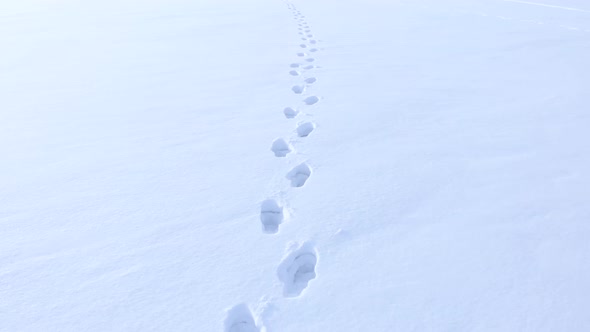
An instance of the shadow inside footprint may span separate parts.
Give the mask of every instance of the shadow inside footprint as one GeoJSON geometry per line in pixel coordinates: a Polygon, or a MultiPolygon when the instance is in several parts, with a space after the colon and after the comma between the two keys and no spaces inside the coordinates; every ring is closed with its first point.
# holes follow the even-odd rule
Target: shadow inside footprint
{"type": "Polygon", "coordinates": [[[272,199],[269,199],[262,202],[261,206],[261,210],[260,217],[264,233],[273,234],[278,233],[279,226],[284,220],[283,208],[278,204],[276,200],[272,199]]]}
{"type": "Polygon", "coordinates": [[[283,295],[286,297],[297,297],[306,289],[310,281],[316,278],[316,273],[315,271],[318,260],[317,252],[311,243],[306,242],[299,248],[288,253],[279,266],[277,270],[278,279],[283,283],[283,295]]]}
{"type": "Polygon", "coordinates": [[[303,187],[311,175],[311,168],[305,163],[301,163],[293,168],[285,177],[291,181],[291,187],[303,187]]]}

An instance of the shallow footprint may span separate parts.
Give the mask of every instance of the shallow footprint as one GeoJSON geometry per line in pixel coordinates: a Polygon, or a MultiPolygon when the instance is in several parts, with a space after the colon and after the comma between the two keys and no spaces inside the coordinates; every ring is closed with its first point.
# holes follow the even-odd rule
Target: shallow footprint
{"type": "Polygon", "coordinates": [[[300,44],[299,46],[302,48],[306,48],[308,46],[305,44],[300,44]]]}
{"type": "Polygon", "coordinates": [[[305,163],[301,163],[293,168],[285,177],[291,181],[291,187],[303,187],[311,175],[311,168],[305,163]]]}
{"type": "Polygon", "coordinates": [[[298,68],[300,65],[297,63],[293,63],[289,65],[291,66],[289,67],[294,68],[298,68]]]}
{"type": "Polygon", "coordinates": [[[306,56],[306,53],[299,52],[298,54],[297,52],[297,56],[302,57],[306,56]]]}
{"type": "Polygon", "coordinates": [[[306,105],[311,105],[316,104],[319,100],[320,99],[316,96],[309,96],[303,100],[306,105]]]}
{"type": "Polygon", "coordinates": [[[277,275],[279,279],[283,284],[283,295],[286,297],[297,297],[307,288],[310,281],[316,278],[316,274],[315,270],[318,262],[318,254],[312,243],[306,242],[298,248],[294,250],[292,249],[282,260],[277,269],[277,275]]]}
{"type": "Polygon", "coordinates": [[[293,70],[288,73],[293,76],[298,76],[299,74],[299,72],[295,70],[293,70]]]}
{"type": "Polygon", "coordinates": [[[259,328],[255,325],[254,319],[250,310],[246,304],[242,303],[235,306],[227,311],[227,316],[224,325],[224,332],[260,332],[259,328]]]}
{"type": "Polygon", "coordinates": [[[306,59],[305,60],[305,61],[310,62],[312,62],[316,60],[313,58],[308,58],[306,59]]]}
{"type": "Polygon", "coordinates": [[[302,94],[304,92],[305,88],[305,86],[301,85],[296,85],[291,88],[291,90],[296,94],[302,94]]]}
{"type": "Polygon", "coordinates": [[[291,146],[288,142],[281,138],[279,138],[274,141],[273,142],[271,146],[271,151],[273,151],[276,157],[284,157],[293,150],[291,146]]]}
{"type": "Polygon", "coordinates": [[[277,201],[273,199],[269,199],[262,202],[261,207],[260,219],[263,227],[263,231],[268,234],[274,234],[278,232],[279,226],[284,220],[283,207],[279,205],[277,201]]]}
{"type": "Polygon", "coordinates": [[[310,77],[304,80],[304,82],[308,84],[312,84],[316,82],[317,81],[315,77],[310,77]]]}
{"type": "Polygon", "coordinates": [[[307,137],[316,127],[315,123],[311,122],[303,122],[305,123],[301,123],[297,128],[297,133],[299,137],[307,137]]]}
{"type": "Polygon", "coordinates": [[[299,113],[300,112],[290,107],[286,107],[283,112],[286,118],[292,118],[296,117],[299,113]]]}
{"type": "Polygon", "coordinates": [[[312,48],[308,50],[311,52],[316,52],[319,50],[315,48],[312,48]]]}
{"type": "Polygon", "coordinates": [[[302,68],[308,70],[315,68],[314,67],[313,65],[312,65],[307,65],[302,68]]]}

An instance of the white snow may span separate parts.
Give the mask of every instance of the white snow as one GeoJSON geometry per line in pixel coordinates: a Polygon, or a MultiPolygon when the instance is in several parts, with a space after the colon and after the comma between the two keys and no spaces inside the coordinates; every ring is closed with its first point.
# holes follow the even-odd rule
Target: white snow
{"type": "Polygon", "coordinates": [[[590,263],[590,93],[590,3],[582,0],[419,0],[411,1],[353,0],[247,0],[107,0],[101,1],[23,0],[0,2],[0,331],[312,331],[590,331],[590,263]],[[300,136],[301,123],[322,129],[300,136]]]}

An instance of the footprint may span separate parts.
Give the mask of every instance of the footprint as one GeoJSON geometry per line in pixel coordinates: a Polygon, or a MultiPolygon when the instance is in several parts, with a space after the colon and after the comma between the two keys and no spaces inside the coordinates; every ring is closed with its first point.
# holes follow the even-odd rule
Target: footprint
{"type": "Polygon", "coordinates": [[[297,56],[302,57],[306,56],[306,54],[302,52],[298,53],[297,52],[297,56]]]}
{"type": "Polygon", "coordinates": [[[318,262],[318,255],[316,250],[311,242],[307,242],[296,249],[291,249],[283,259],[277,269],[277,275],[279,279],[283,284],[283,295],[286,297],[297,297],[307,288],[310,281],[316,278],[316,274],[315,270],[318,262]]]}
{"type": "Polygon", "coordinates": [[[299,94],[303,93],[305,89],[305,86],[301,85],[294,85],[291,89],[294,93],[299,94]]]}
{"type": "Polygon", "coordinates": [[[306,41],[308,39],[306,38],[301,38],[301,40],[306,41]]]}
{"type": "Polygon", "coordinates": [[[286,107],[283,112],[286,118],[292,118],[296,117],[299,113],[300,112],[290,107],[286,107]]]}
{"type": "Polygon", "coordinates": [[[304,186],[311,174],[311,168],[305,163],[301,163],[293,168],[285,177],[291,181],[291,187],[300,187],[304,186]]]}
{"type": "Polygon", "coordinates": [[[300,44],[299,46],[302,48],[306,48],[308,46],[305,44],[300,44]]]}
{"type": "Polygon", "coordinates": [[[317,81],[315,77],[310,77],[304,80],[304,82],[308,84],[312,84],[316,82],[317,81]]]}
{"type": "Polygon", "coordinates": [[[293,76],[298,76],[299,74],[299,72],[295,70],[292,70],[288,73],[293,76]]]}
{"type": "Polygon", "coordinates": [[[315,123],[311,122],[303,122],[305,123],[301,123],[297,128],[297,133],[299,137],[307,137],[316,127],[315,123]]]}
{"type": "Polygon", "coordinates": [[[307,29],[303,32],[309,33],[312,31],[308,29],[307,29]]]}
{"type": "Polygon", "coordinates": [[[297,63],[293,63],[289,65],[291,66],[289,67],[294,68],[298,68],[300,65],[297,63]]]}
{"type": "Polygon", "coordinates": [[[279,226],[284,220],[283,207],[278,204],[276,200],[272,199],[269,199],[262,202],[261,207],[260,219],[262,224],[263,231],[268,234],[274,234],[278,232],[279,226]]]}
{"type": "Polygon", "coordinates": [[[307,58],[309,59],[305,59],[305,61],[310,62],[312,62],[316,60],[313,58],[307,58]]]}
{"type": "Polygon", "coordinates": [[[317,40],[310,40],[311,45],[312,44],[316,44],[317,42],[317,40]]]}
{"type": "Polygon", "coordinates": [[[277,138],[279,139],[274,140],[271,147],[271,151],[273,151],[276,157],[284,157],[293,150],[291,146],[288,142],[281,138],[277,138]]]}
{"type": "Polygon", "coordinates": [[[314,66],[312,65],[306,65],[308,66],[304,66],[303,69],[309,70],[314,68],[314,66]]]}
{"type": "Polygon", "coordinates": [[[316,52],[319,50],[315,48],[312,48],[308,50],[311,52],[316,52]]]}
{"type": "Polygon", "coordinates": [[[316,96],[309,96],[303,100],[306,105],[312,105],[316,104],[319,100],[320,99],[316,96]]]}
{"type": "Polygon", "coordinates": [[[259,332],[260,330],[256,325],[254,319],[250,310],[246,304],[242,303],[235,306],[227,311],[227,316],[224,325],[224,332],[259,332]]]}
{"type": "Polygon", "coordinates": [[[312,38],[314,36],[312,34],[308,34],[306,35],[308,38],[312,38]]]}

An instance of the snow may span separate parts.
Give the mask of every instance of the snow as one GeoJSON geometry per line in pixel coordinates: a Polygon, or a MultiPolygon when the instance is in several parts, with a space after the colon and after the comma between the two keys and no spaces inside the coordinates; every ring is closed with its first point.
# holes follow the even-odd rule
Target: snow
{"type": "Polygon", "coordinates": [[[583,0],[402,0],[248,1],[128,0],[95,2],[23,0],[0,3],[0,223],[0,331],[589,331],[590,263],[590,155],[588,78],[590,74],[590,6],[583,0]]]}

